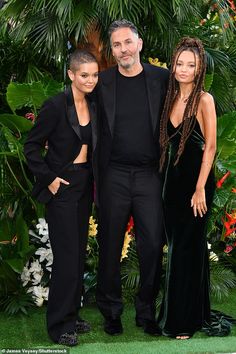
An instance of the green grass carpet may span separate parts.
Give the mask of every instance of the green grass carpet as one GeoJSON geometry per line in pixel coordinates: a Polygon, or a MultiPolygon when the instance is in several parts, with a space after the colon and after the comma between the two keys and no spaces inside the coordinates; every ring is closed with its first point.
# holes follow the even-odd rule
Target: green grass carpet
{"type": "MultiPolygon", "coordinates": [[[[80,336],[80,345],[69,350],[71,354],[79,353],[84,354],[148,354],[167,354],[171,353],[182,354],[182,353],[195,354],[206,353],[204,354],[219,353],[236,353],[236,326],[233,326],[230,336],[226,337],[207,337],[205,334],[198,332],[191,340],[181,341],[164,337],[152,337],[143,333],[143,331],[135,326],[134,321],[135,313],[132,305],[126,305],[122,319],[124,330],[123,336],[111,337],[103,332],[103,320],[96,307],[89,305],[81,311],[81,315],[92,324],[93,330],[89,333],[80,336]]],[[[0,313],[0,349],[5,348],[63,348],[51,342],[47,335],[45,324],[45,307],[42,308],[34,308],[30,311],[28,316],[18,315],[13,317],[9,317],[3,313],[0,313]]],[[[231,293],[229,298],[220,303],[216,303],[211,307],[222,311],[232,316],[236,317],[236,289],[231,293]]]]}

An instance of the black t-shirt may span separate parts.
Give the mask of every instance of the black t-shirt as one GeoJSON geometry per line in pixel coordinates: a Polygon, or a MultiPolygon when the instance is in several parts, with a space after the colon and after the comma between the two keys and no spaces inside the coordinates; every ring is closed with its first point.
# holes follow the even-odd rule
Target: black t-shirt
{"type": "Polygon", "coordinates": [[[150,115],[144,72],[143,71],[139,74],[133,77],[127,77],[120,74],[117,69],[116,106],[114,134],[111,157],[110,162],[134,166],[144,166],[154,164],[157,159],[157,152],[155,147],[150,115]]]}

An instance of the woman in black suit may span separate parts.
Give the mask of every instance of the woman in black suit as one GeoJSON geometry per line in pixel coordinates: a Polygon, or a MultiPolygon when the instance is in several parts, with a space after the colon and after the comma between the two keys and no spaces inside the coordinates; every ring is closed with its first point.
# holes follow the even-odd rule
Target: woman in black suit
{"type": "Polygon", "coordinates": [[[36,178],[33,194],[38,200],[46,204],[46,217],[49,229],[49,236],[54,257],[52,273],[50,282],[47,312],[47,326],[49,335],[54,342],[65,345],[73,346],[78,344],[77,334],[90,330],[89,324],[78,317],[78,310],[80,309],[86,246],[88,231],[88,222],[91,210],[92,194],[92,169],[97,139],[96,130],[96,106],[87,95],[94,89],[98,79],[98,65],[94,56],[85,51],[77,50],[70,56],[68,75],[71,81],[71,86],[64,92],[48,100],[43,106],[25,144],[25,155],[30,169],[36,178]],[[45,156],[41,155],[47,141],[48,148],[45,156]]]}

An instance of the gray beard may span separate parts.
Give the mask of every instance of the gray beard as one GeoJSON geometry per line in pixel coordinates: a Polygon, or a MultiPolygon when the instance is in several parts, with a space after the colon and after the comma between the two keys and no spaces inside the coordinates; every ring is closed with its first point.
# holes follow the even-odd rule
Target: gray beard
{"type": "Polygon", "coordinates": [[[129,69],[133,64],[134,63],[129,64],[131,63],[124,64],[120,62],[119,64],[122,68],[127,69],[129,69]]]}

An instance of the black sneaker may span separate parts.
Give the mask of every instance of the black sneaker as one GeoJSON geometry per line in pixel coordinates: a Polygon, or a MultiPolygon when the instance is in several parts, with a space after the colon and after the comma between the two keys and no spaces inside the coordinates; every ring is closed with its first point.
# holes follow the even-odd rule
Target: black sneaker
{"type": "Polygon", "coordinates": [[[75,332],[68,332],[70,333],[65,333],[61,335],[58,341],[58,345],[59,344],[67,346],[71,346],[70,347],[78,345],[77,333],[75,332]]]}

